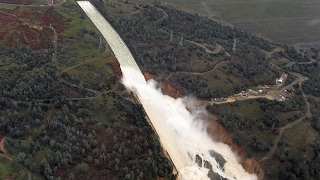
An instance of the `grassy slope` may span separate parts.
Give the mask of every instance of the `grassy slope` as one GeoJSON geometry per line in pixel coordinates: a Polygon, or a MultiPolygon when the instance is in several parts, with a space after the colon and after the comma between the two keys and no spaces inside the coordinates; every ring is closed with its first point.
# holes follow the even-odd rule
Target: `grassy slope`
{"type": "MultiPolygon", "coordinates": [[[[55,7],[54,9],[56,13],[62,15],[64,20],[68,21],[66,29],[63,33],[59,34],[61,36],[69,37],[69,41],[73,41],[72,45],[71,47],[65,46],[65,42],[57,45],[59,46],[75,53],[75,55],[68,58],[66,58],[62,61],[60,61],[60,67],[63,69],[67,67],[71,66],[83,61],[94,58],[101,57],[99,50],[97,48],[99,40],[99,33],[93,24],[85,15],[82,11],[76,10],[71,10],[71,8],[77,8],[78,6],[75,0],[70,0],[60,6],[55,7]],[[90,34],[84,33],[84,36],[78,35],[83,32],[90,32],[90,34]]],[[[62,37],[58,37],[58,39],[62,37]]],[[[58,54],[59,56],[59,51],[58,54]]]]}
{"type": "Polygon", "coordinates": [[[0,179],[5,179],[10,177],[13,179],[18,180],[22,180],[27,179],[28,176],[26,171],[23,169],[16,163],[5,158],[1,156],[0,157],[0,179]]]}

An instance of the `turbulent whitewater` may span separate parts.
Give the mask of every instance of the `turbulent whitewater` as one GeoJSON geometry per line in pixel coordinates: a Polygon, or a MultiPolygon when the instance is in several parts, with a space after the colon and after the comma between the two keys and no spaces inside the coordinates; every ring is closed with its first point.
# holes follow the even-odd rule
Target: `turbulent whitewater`
{"type": "Polygon", "coordinates": [[[163,146],[168,153],[179,173],[179,179],[184,180],[193,180],[209,179],[207,175],[209,170],[204,166],[209,162],[212,166],[212,170],[220,176],[229,179],[246,180],[257,179],[256,175],[247,173],[239,163],[236,156],[226,144],[212,141],[206,133],[206,124],[202,121],[198,110],[191,111],[186,108],[187,104],[185,99],[175,99],[162,94],[160,90],[156,89],[156,82],[152,80],[147,82],[146,81],[134,59],[126,45],[116,31],[112,27],[100,14],[90,2],[86,1],[77,1],[77,2],[105,38],[114,53],[120,64],[123,76],[123,82],[126,87],[134,92],[139,99],[158,135],[163,146]],[[213,152],[222,156],[225,161],[224,164],[217,162],[211,152],[213,152]],[[196,162],[196,155],[201,162],[196,162]]]}

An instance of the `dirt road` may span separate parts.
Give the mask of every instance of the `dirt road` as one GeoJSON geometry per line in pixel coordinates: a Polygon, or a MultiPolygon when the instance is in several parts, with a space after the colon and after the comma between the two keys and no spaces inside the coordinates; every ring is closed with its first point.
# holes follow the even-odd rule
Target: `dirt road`
{"type": "Polygon", "coordinates": [[[66,72],[75,68],[79,66],[87,63],[90,62],[97,60],[99,58],[93,58],[95,59],[90,59],[79,63],[73,66],[67,68],[62,71],[61,72],[61,73],[66,72]]]}
{"type": "Polygon", "coordinates": [[[0,150],[2,150],[3,154],[1,152],[0,155],[1,156],[19,165],[20,166],[27,172],[28,176],[28,180],[31,180],[31,172],[26,168],[22,165],[16,161],[10,156],[5,152],[7,152],[4,146],[5,137],[3,137],[0,141],[0,150]]]}
{"type": "Polygon", "coordinates": [[[215,67],[210,70],[203,72],[194,72],[180,71],[171,73],[167,76],[166,80],[171,79],[169,78],[173,75],[171,74],[186,74],[197,75],[201,75],[207,73],[209,73],[215,70],[222,65],[225,64],[229,63],[229,61],[223,61],[215,65],[215,67]]]}
{"type": "Polygon", "coordinates": [[[268,154],[263,157],[259,162],[260,162],[267,159],[271,158],[274,153],[275,152],[279,142],[282,136],[284,131],[287,129],[300,123],[307,118],[311,118],[312,116],[311,112],[310,111],[310,104],[307,100],[307,98],[305,94],[302,89],[302,82],[299,82],[299,87],[302,91],[302,94],[304,98],[304,100],[306,104],[306,112],[304,116],[300,118],[299,119],[287,124],[284,126],[279,128],[279,134],[276,138],[274,142],[274,144],[268,153],[268,154]]]}

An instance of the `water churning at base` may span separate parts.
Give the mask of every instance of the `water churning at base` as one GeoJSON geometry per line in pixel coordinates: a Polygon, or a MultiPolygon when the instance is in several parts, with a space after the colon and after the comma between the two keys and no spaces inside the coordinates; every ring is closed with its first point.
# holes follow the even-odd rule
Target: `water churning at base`
{"type": "Polygon", "coordinates": [[[195,110],[190,112],[187,108],[186,101],[182,99],[175,99],[169,96],[163,94],[156,87],[156,82],[152,80],[146,82],[142,74],[131,53],[124,42],[118,34],[112,27],[100,14],[90,2],[86,1],[79,1],[77,2],[105,38],[120,64],[123,76],[123,84],[135,93],[139,99],[158,135],[163,146],[168,153],[179,173],[179,179],[184,180],[200,180],[209,179],[207,175],[209,171],[209,168],[220,176],[229,179],[246,180],[257,179],[256,175],[247,173],[239,163],[235,154],[233,153],[228,145],[221,143],[212,141],[206,133],[206,124],[201,119],[196,108],[190,108],[195,110]],[[213,154],[218,154],[224,159],[224,163],[218,162],[213,154]]]}

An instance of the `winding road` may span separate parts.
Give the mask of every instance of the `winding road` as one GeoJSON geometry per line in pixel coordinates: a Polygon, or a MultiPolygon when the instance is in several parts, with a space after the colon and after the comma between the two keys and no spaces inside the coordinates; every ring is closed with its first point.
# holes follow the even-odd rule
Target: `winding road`
{"type": "Polygon", "coordinates": [[[10,156],[6,153],[6,149],[5,149],[3,144],[5,139],[6,138],[2,138],[0,141],[0,150],[4,151],[2,152],[4,153],[0,153],[0,157],[1,156],[9,160],[10,161],[15,163],[22,167],[27,173],[28,175],[28,180],[31,180],[31,172],[25,167],[15,160],[10,156]]]}
{"type": "MultiPolygon", "coordinates": [[[[226,50],[221,46],[222,45],[216,44],[216,49],[212,51],[212,50],[209,49],[204,45],[191,40],[185,39],[184,40],[184,41],[195,45],[199,47],[204,49],[207,53],[212,54],[216,54],[220,53],[221,50],[226,50]]],[[[159,29],[161,30],[168,34],[171,34],[171,32],[168,32],[170,31],[163,29],[159,29]]],[[[225,51],[226,55],[228,55],[230,58],[230,54],[226,51],[225,51]]],[[[174,33],[173,36],[175,36],[174,33]]]]}
{"type": "Polygon", "coordinates": [[[85,64],[89,62],[95,61],[96,60],[100,58],[93,58],[95,59],[90,59],[79,63],[73,66],[67,68],[61,71],[61,73],[66,72],[75,68],[81,65],[85,64]]]}
{"type": "Polygon", "coordinates": [[[219,62],[219,63],[215,65],[215,67],[207,71],[203,72],[195,72],[179,71],[170,73],[167,77],[166,80],[170,79],[170,77],[174,74],[187,74],[196,75],[200,75],[204,74],[209,73],[215,70],[222,65],[229,63],[229,61],[223,61],[219,62]]]}
{"type": "Polygon", "coordinates": [[[304,116],[300,118],[299,119],[287,124],[284,126],[279,128],[279,134],[274,141],[272,148],[270,150],[259,162],[266,160],[271,158],[274,153],[275,152],[279,142],[282,136],[284,131],[287,129],[300,123],[307,118],[311,118],[312,116],[311,112],[310,111],[310,104],[307,100],[306,96],[302,89],[302,82],[299,82],[299,87],[302,91],[302,94],[304,98],[304,100],[306,104],[306,112],[304,116]]]}
{"type": "Polygon", "coordinates": [[[156,7],[157,9],[158,10],[162,12],[163,14],[164,15],[153,23],[156,24],[157,24],[168,17],[168,14],[166,13],[167,12],[162,9],[158,7],[156,7]]]}
{"type": "MultiPolygon", "coordinates": [[[[295,84],[299,83],[299,88],[301,89],[302,93],[306,106],[306,111],[305,115],[300,118],[299,119],[287,124],[284,126],[279,128],[279,134],[274,141],[273,145],[270,150],[259,162],[266,160],[271,158],[275,151],[282,136],[284,131],[287,129],[300,123],[304,120],[312,117],[312,115],[310,109],[310,104],[307,100],[307,98],[302,88],[302,84],[304,81],[310,79],[298,73],[294,72],[288,72],[291,74],[297,77],[295,80],[288,85],[278,90],[281,91],[282,91],[291,87],[295,84]]],[[[310,57],[308,58],[312,61],[306,62],[298,62],[297,64],[309,64],[315,62],[316,60],[310,57]]],[[[291,62],[286,65],[283,67],[287,67],[291,66],[297,62],[291,62]]],[[[281,70],[283,70],[283,69],[271,63],[272,65],[281,70]]],[[[295,48],[300,48],[300,47],[296,45],[295,48]]]]}

